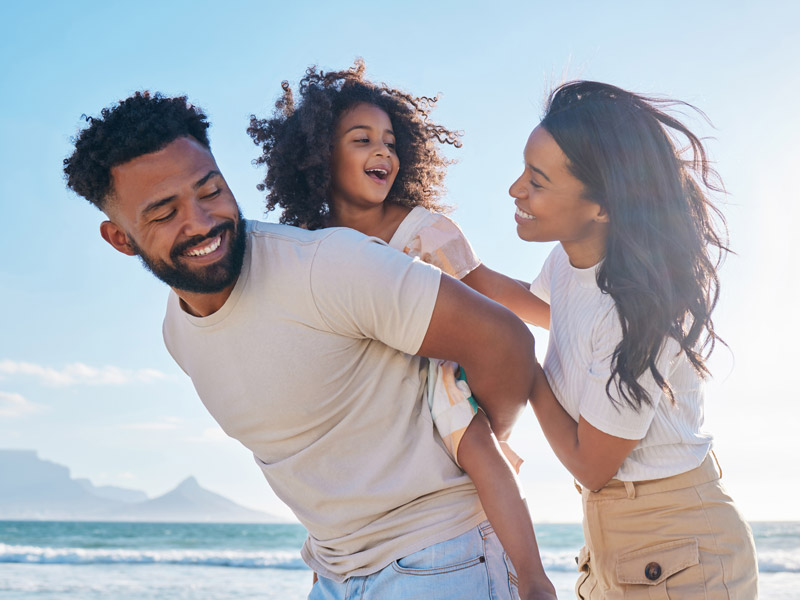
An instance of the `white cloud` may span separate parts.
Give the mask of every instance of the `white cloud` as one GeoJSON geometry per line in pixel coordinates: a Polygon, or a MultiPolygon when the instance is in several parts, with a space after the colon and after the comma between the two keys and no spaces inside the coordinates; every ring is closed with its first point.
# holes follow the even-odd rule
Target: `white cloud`
{"type": "Polygon", "coordinates": [[[63,387],[77,385],[121,385],[138,382],[145,383],[165,379],[166,375],[154,369],[128,370],[113,366],[94,367],[81,363],[71,363],[60,369],[45,366],[27,362],[6,360],[1,360],[0,365],[0,375],[7,375],[28,376],[38,378],[43,384],[56,387],[63,387]]]}
{"type": "Polygon", "coordinates": [[[126,430],[149,431],[169,431],[177,429],[181,426],[182,420],[175,417],[165,417],[158,421],[126,424],[121,426],[121,428],[126,430]]]}
{"type": "Polygon", "coordinates": [[[217,427],[205,428],[199,436],[190,436],[183,439],[187,442],[210,443],[213,443],[230,441],[231,439],[221,428],[217,427]]]}
{"type": "Polygon", "coordinates": [[[37,412],[42,409],[40,406],[28,400],[19,393],[0,392],[0,417],[18,417],[37,412]]]}

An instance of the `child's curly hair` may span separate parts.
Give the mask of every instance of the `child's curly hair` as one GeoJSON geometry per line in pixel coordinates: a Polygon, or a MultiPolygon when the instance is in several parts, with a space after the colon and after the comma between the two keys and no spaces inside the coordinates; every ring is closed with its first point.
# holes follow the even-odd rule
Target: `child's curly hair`
{"type": "Polygon", "coordinates": [[[375,105],[387,113],[392,123],[400,167],[395,181],[385,200],[410,207],[419,205],[440,212],[447,207],[437,202],[443,190],[445,170],[450,161],[441,154],[436,142],[461,147],[460,133],[429,122],[429,114],[438,98],[416,97],[385,85],[373,83],[363,78],[366,63],[358,58],[353,67],[342,71],[324,72],[315,66],[309,67],[299,84],[300,102],[296,106],[289,82],[282,82],[283,96],[276,102],[273,118],[260,120],[252,114],[248,131],[255,144],[262,146],[262,155],[253,162],[257,165],[266,165],[267,173],[263,183],[257,186],[260,191],[267,191],[266,212],[273,211],[278,205],[284,210],[279,222],[314,229],[324,227],[330,213],[329,196],[331,181],[330,161],[336,127],[342,114],[361,102],[375,105]]]}

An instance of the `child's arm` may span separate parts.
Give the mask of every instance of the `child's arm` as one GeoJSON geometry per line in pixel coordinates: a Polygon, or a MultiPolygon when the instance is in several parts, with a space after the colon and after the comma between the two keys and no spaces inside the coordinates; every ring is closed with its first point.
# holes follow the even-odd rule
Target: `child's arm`
{"type": "Polygon", "coordinates": [[[511,465],[507,462],[485,415],[482,411],[478,411],[461,439],[457,458],[459,463],[475,484],[480,500],[490,522],[516,570],[519,581],[520,600],[552,600],[556,598],[554,587],[544,572],[530,515],[521,490],[511,465]]]}
{"type": "Polygon", "coordinates": [[[523,283],[488,268],[482,264],[460,279],[466,284],[480,293],[505,306],[525,322],[549,329],[550,321],[550,306],[532,293],[523,283]]]}

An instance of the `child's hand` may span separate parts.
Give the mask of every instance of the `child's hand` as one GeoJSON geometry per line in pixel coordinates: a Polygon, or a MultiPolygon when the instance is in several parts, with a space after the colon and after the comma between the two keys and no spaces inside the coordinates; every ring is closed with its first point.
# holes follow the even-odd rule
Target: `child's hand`
{"type": "Polygon", "coordinates": [[[520,600],[558,600],[554,589],[548,590],[543,590],[537,587],[537,589],[526,594],[520,593],[520,600]]]}
{"type": "Polygon", "coordinates": [[[545,575],[528,582],[524,581],[524,578],[520,578],[519,585],[519,594],[520,600],[557,600],[557,598],[554,587],[551,582],[545,575]]]}

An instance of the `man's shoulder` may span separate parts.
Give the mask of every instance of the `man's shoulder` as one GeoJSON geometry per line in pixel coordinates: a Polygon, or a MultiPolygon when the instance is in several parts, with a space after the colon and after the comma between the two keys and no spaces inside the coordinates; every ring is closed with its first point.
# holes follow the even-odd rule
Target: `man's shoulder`
{"type": "Polygon", "coordinates": [[[309,230],[289,225],[252,220],[246,220],[247,234],[254,245],[263,244],[306,246],[345,244],[357,244],[369,239],[361,233],[349,228],[327,228],[315,230],[309,230]]]}

